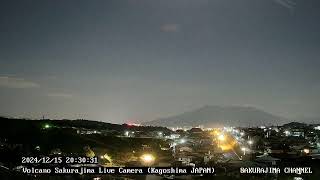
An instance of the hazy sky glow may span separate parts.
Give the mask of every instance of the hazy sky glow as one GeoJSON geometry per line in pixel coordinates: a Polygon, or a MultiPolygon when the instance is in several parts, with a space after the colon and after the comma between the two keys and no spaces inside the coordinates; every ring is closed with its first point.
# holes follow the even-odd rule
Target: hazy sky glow
{"type": "Polygon", "coordinates": [[[41,118],[43,114],[49,118],[85,118],[119,123],[133,120],[149,120],[176,114],[206,105],[248,105],[257,107],[269,112],[287,117],[310,116],[320,116],[320,0],[145,0],[92,0],[88,1],[72,0],[33,0],[27,1],[6,0],[1,3],[0,12],[0,114],[5,115],[41,118]]]}

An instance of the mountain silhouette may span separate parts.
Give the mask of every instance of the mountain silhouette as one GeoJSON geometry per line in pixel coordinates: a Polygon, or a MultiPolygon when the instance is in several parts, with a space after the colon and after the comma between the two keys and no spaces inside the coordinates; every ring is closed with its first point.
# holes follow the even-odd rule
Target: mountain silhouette
{"type": "Polygon", "coordinates": [[[208,105],[198,109],[178,115],[170,117],[157,119],[149,122],[144,122],[143,125],[158,126],[172,127],[193,126],[197,126],[202,125],[206,127],[229,126],[246,127],[251,126],[274,125],[280,125],[288,121],[284,117],[277,116],[254,107],[238,106],[208,106],[208,105]]]}

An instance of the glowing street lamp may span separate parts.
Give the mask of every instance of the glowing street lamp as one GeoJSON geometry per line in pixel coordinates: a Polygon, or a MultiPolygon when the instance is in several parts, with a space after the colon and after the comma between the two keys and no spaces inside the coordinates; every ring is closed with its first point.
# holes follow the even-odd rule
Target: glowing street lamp
{"type": "Polygon", "coordinates": [[[285,130],[284,132],[286,136],[288,136],[292,133],[288,130],[285,130]]]}
{"type": "Polygon", "coordinates": [[[43,127],[43,129],[48,129],[52,127],[48,124],[44,124],[43,127]]]}
{"type": "Polygon", "coordinates": [[[140,158],[144,164],[146,164],[150,165],[154,163],[155,159],[155,157],[151,154],[143,154],[140,158]]]}
{"type": "Polygon", "coordinates": [[[180,142],[182,144],[186,142],[186,140],[185,139],[181,139],[180,142]]]}
{"type": "Polygon", "coordinates": [[[246,150],[248,150],[244,147],[242,147],[241,150],[243,151],[243,155],[246,155],[246,150]]]}
{"type": "Polygon", "coordinates": [[[252,139],[251,141],[250,139],[248,142],[249,145],[252,145],[253,143],[252,139]]]}
{"type": "Polygon", "coordinates": [[[222,134],[221,133],[218,137],[218,138],[220,141],[224,141],[225,140],[225,136],[222,134]]]}

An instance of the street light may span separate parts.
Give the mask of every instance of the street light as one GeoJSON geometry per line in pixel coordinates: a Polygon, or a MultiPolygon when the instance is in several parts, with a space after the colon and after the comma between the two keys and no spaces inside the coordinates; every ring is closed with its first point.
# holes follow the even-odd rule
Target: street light
{"type": "Polygon", "coordinates": [[[241,150],[242,150],[244,154],[242,155],[246,155],[246,150],[248,150],[244,147],[242,147],[241,150]]]}
{"type": "Polygon", "coordinates": [[[140,158],[144,164],[148,164],[149,165],[154,163],[155,159],[155,157],[151,154],[143,154],[140,158]]]}
{"type": "Polygon", "coordinates": [[[224,141],[225,140],[225,136],[222,134],[221,133],[218,137],[218,138],[220,141],[224,141]]]}
{"type": "Polygon", "coordinates": [[[45,128],[43,129],[47,129],[51,127],[49,124],[45,124],[43,127],[45,128]]]}
{"type": "Polygon", "coordinates": [[[284,132],[286,136],[288,136],[292,133],[288,130],[285,130],[284,132]]]}
{"type": "Polygon", "coordinates": [[[250,139],[248,142],[249,145],[252,145],[253,143],[252,139],[251,141],[250,139]]]}

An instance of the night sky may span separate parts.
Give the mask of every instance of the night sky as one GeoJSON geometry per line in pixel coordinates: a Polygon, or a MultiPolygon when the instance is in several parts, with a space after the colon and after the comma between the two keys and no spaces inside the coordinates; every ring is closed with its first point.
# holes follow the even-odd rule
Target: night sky
{"type": "Polygon", "coordinates": [[[320,117],[320,0],[89,0],[85,1],[77,0],[2,0],[0,6],[0,115],[21,117],[38,118],[81,118],[120,123],[139,120],[144,121],[177,114],[207,105],[230,105],[253,106],[275,114],[289,118],[304,117],[320,117]]]}

